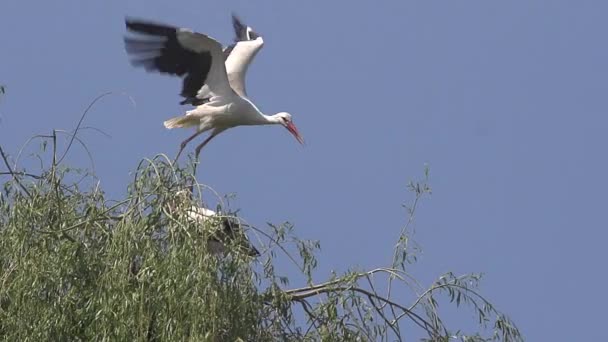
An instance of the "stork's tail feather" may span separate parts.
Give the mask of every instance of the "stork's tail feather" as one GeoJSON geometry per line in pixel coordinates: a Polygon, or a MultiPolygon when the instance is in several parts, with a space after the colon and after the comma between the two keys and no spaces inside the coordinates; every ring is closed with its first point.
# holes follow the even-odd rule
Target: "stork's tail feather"
{"type": "Polygon", "coordinates": [[[183,116],[175,117],[165,121],[164,125],[167,129],[178,128],[189,127],[198,125],[200,121],[200,119],[192,116],[185,115],[183,116]]]}

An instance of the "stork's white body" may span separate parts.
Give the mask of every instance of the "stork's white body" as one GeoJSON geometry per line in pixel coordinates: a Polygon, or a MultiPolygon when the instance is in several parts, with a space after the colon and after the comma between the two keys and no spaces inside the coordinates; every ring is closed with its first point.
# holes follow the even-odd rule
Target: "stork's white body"
{"type": "Polygon", "coordinates": [[[176,160],[187,143],[202,133],[211,130],[211,135],[195,149],[197,157],[204,146],[214,137],[228,128],[245,125],[258,125],[281,124],[290,131],[299,142],[304,143],[293,122],[289,113],[283,112],[272,115],[264,115],[247,97],[245,87],[245,75],[251,61],[264,44],[263,40],[249,28],[245,26],[233,15],[233,24],[237,37],[237,42],[224,50],[220,43],[206,35],[185,29],[141,21],[127,20],[127,28],[134,32],[145,35],[146,39],[125,39],[127,51],[136,57],[132,62],[136,65],[142,65],[148,70],[154,70],[184,76],[182,95],[187,99],[182,102],[197,105],[195,109],[187,111],[185,115],[166,120],[164,124],[166,128],[179,128],[196,127],[196,133],[183,141],[176,160]]]}
{"type": "Polygon", "coordinates": [[[247,99],[237,95],[227,98],[219,96],[211,97],[211,101],[203,104],[191,110],[187,111],[185,115],[168,120],[164,123],[166,128],[191,127],[197,127],[197,131],[204,132],[211,129],[222,130],[242,125],[259,125],[278,124],[279,122],[272,116],[263,115],[253,103],[247,99]]]}
{"type": "Polygon", "coordinates": [[[207,247],[208,251],[214,254],[225,254],[228,250],[226,245],[230,239],[239,239],[240,250],[245,252],[248,256],[259,256],[259,252],[251,243],[240,229],[240,224],[235,222],[237,218],[222,216],[209,209],[192,205],[190,209],[186,211],[186,216],[189,221],[216,229],[209,232],[213,236],[207,240],[207,247]]]}
{"type": "Polygon", "coordinates": [[[192,190],[178,190],[174,195],[171,200],[167,202],[167,211],[176,218],[184,217],[187,221],[203,227],[206,233],[208,251],[215,254],[222,254],[227,252],[227,245],[232,244],[236,247],[235,251],[239,252],[243,252],[250,256],[257,256],[261,253],[251,244],[244,231],[240,219],[234,216],[230,216],[219,214],[212,210],[195,204],[192,199],[192,190]]]}

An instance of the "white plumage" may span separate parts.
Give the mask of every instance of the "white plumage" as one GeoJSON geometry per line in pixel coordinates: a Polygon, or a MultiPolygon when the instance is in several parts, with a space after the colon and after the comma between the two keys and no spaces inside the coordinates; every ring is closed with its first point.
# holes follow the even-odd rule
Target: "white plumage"
{"type": "Polygon", "coordinates": [[[186,219],[191,222],[196,224],[203,225],[208,231],[210,237],[207,241],[207,247],[210,252],[214,254],[225,254],[227,251],[227,245],[237,240],[237,251],[243,252],[250,256],[259,256],[259,252],[250,242],[242,229],[240,221],[237,217],[221,215],[210,209],[190,204],[191,202],[189,191],[182,190],[177,192],[174,199],[168,207],[172,215],[185,215],[186,219]]]}
{"type": "Polygon", "coordinates": [[[203,132],[211,131],[211,135],[195,148],[197,158],[202,148],[214,137],[229,128],[245,125],[283,125],[301,144],[303,141],[289,113],[281,112],[274,115],[265,115],[247,98],[245,87],[245,76],[248,67],[254,57],[263,45],[263,40],[248,27],[245,26],[233,15],[233,25],[237,34],[237,42],[224,50],[220,43],[207,35],[180,28],[138,20],[126,19],[126,25],[129,30],[142,36],[137,38],[125,37],[126,50],[132,57],[132,63],[136,66],[143,66],[146,70],[182,76],[184,80],[181,95],[186,99],[181,103],[190,103],[197,106],[192,110],[187,111],[185,115],[169,119],[163,123],[167,129],[195,127],[197,131],[181,143],[176,160],[187,144],[203,132]]]}

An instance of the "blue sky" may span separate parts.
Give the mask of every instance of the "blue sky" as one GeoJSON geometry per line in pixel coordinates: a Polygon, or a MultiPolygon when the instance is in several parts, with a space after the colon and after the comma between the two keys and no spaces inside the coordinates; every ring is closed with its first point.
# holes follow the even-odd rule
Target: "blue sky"
{"type": "MultiPolygon", "coordinates": [[[[0,81],[8,92],[0,102],[0,144],[14,154],[28,137],[55,129],[72,129],[83,110],[95,96],[107,91],[126,92],[137,102],[135,108],[124,95],[105,98],[92,110],[85,123],[107,132],[111,139],[88,130],[83,136],[94,155],[97,174],[108,194],[121,195],[139,159],[161,153],[173,154],[190,131],[164,129],[161,122],[188,109],[178,105],[180,80],[131,68],[122,44],[125,14],[198,29],[228,43],[232,37],[229,15],[232,9],[265,38],[265,46],[248,72],[248,93],[264,112],[290,111],[308,144],[303,148],[281,127],[239,128],[225,132],[203,150],[199,179],[221,193],[237,193],[234,204],[251,223],[292,221],[300,237],[321,240],[319,281],[333,270],[342,271],[353,264],[365,269],[388,263],[394,241],[406,217],[401,204],[413,198],[406,190],[407,181],[422,177],[425,162],[430,165],[433,193],[417,211],[416,238],[425,251],[411,272],[427,284],[443,272],[484,272],[483,292],[516,321],[529,341],[599,340],[608,298],[601,285],[608,280],[605,267],[607,173],[608,83],[607,2],[598,1],[298,1],[99,1],[52,1],[6,0],[0,13],[0,81]]],[[[69,163],[88,166],[85,152],[74,150],[69,163]]],[[[452,319],[459,323],[473,317],[465,309],[452,319]]]]}

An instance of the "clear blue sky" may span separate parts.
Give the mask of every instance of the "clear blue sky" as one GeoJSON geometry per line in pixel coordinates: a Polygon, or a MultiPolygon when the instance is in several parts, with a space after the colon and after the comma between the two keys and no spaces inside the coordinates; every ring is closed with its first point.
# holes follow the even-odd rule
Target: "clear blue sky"
{"type": "MultiPolygon", "coordinates": [[[[248,93],[264,112],[290,111],[309,145],[303,148],[280,127],[238,128],[224,133],[203,150],[199,180],[222,193],[238,193],[235,205],[251,223],[293,221],[300,237],[321,240],[319,281],[332,270],[343,271],[351,264],[366,268],[386,264],[406,214],[400,205],[412,198],[405,190],[407,181],[421,177],[425,163],[430,163],[433,194],[418,210],[416,238],[425,251],[412,273],[428,284],[445,271],[486,273],[482,291],[514,319],[530,341],[600,340],[608,304],[605,246],[608,235],[605,215],[608,167],[608,44],[608,3],[604,1],[273,1],[101,1],[50,1],[4,0],[0,16],[0,84],[7,85],[7,94],[0,102],[0,145],[14,153],[28,137],[56,128],[72,129],[85,106],[96,96],[107,91],[128,92],[138,104],[134,108],[124,96],[108,97],[93,109],[85,123],[110,133],[110,139],[90,131],[83,135],[94,156],[101,185],[112,195],[122,194],[139,159],[164,152],[172,156],[190,131],[163,129],[162,121],[187,109],[178,105],[179,80],[130,67],[122,43],[125,15],[154,19],[203,31],[228,43],[232,36],[229,14],[233,10],[265,37],[266,44],[248,73],[248,93]]],[[[85,152],[74,150],[69,163],[86,167],[85,152]]],[[[456,320],[474,319],[465,309],[456,320]]]]}

